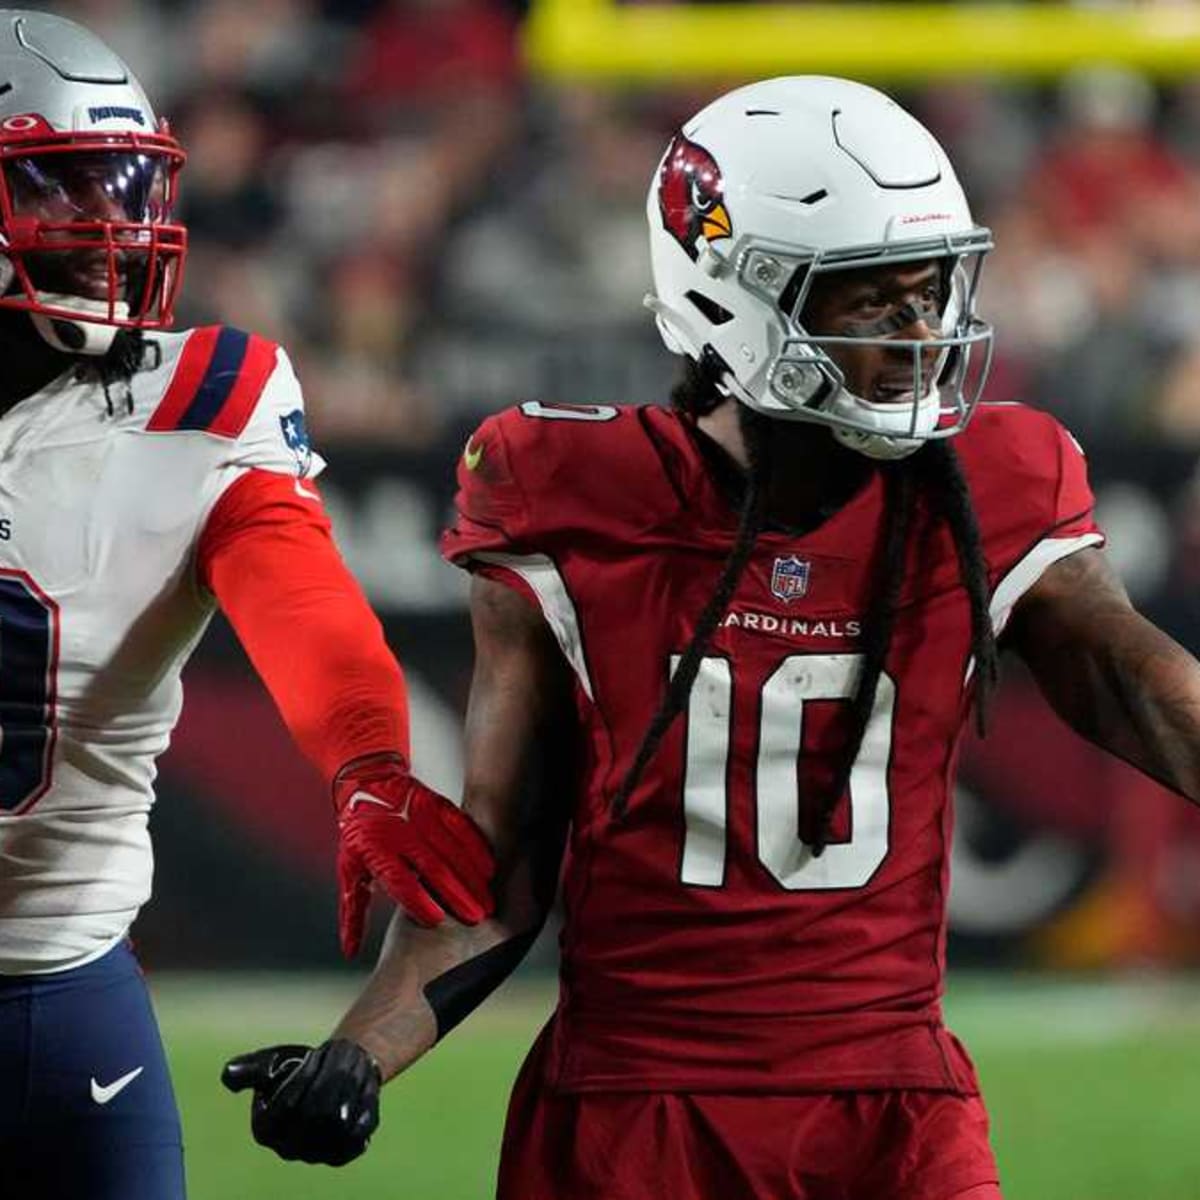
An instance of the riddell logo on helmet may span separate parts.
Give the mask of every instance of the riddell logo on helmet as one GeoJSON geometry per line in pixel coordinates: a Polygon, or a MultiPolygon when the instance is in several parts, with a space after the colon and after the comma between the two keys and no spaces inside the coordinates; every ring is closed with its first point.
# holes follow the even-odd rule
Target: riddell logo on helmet
{"type": "Polygon", "coordinates": [[[935,221],[948,220],[952,219],[952,214],[943,212],[935,212],[931,213],[918,214],[901,217],[898,223],[905,225],[935,221]]]}
{"type": "Polygon", "coordinates": [[[669,147],[660,171],[658,195],[660,211],[665,229],[678,241],[694,262],[699,257],[698,238],[703,237],[710,242],[732,237],[732,222],[724,203],[722,174],[716,161],[708,151],[679,133],[669,147]]]}
{"type": "Polygon", "coordinates": [[[89,107],[88,116],[90,121],[95,122],[118,119],[130,120],[141,126],[145,126],[145,116],[139,109],[127,107],[109,106],[89,107]]]}

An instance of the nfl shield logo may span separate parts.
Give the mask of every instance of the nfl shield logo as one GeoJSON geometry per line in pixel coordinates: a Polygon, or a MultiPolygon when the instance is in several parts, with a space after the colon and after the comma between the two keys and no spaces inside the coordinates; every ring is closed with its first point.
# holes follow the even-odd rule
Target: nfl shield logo
{"type": "Polygon", "coordinates": [[[771,580],[771,591],[774,596],[787,603],[806,594],[811,564],[794,556],[783,558],[775,558],[771,580]]]}

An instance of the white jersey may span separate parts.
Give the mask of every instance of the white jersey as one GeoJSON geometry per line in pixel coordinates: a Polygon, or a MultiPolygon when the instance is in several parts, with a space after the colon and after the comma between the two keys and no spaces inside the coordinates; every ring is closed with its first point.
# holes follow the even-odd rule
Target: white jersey
{"type": "Polygon", "coordinates": [[[147,337],[147,365],[131,380],[131,406],[118,383],[110,403],[100,382],[69,372],[0,417],[0,974],[51,972],[77,966],[101,955],[124,935],[151,891],[152,855],[147,826],[158,757],[167,746],[182,705],[181,669],[214,612],[214,601],[197,582],[194,569],[198,539],[219,496],[252,467],[299,476],[316,474],[324,464],[308,448],[299,386],[284,351],[263,339],[221,327],[147,337]]]}

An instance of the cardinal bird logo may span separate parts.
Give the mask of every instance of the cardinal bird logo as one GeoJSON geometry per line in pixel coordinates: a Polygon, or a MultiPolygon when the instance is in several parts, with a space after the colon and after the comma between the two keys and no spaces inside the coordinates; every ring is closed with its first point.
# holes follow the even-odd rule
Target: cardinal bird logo
{"type": "Polygon", "coordinates": [[[698,257],[697,240],[701,235],[711,242],[732,237],[732,222],[724,203],[722,176],[718,164],[707,150],[678,132],[669,147],[660,170],[659,187],[659,205],[664,227],[681,245],[694,262],[698,257]]]}

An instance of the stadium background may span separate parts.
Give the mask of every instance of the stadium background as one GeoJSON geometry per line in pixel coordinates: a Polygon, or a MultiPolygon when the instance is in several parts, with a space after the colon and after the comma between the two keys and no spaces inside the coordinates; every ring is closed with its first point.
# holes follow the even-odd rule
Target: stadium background
{"type": "MultiPolygon", "coordinates": [[[[1141,608],[1194,651],[1200,643],[1200,101],[1200,17],[1192,4],[1088,5],[621,4],[598,0],[476,0],[87,0],[43,6],[92,26],[127,58],[189,149],[182,203],[193,241],[180,323],[230,322],[284,342],[305,385],[313,437],[331,464],[323,482],[344,552],[379,610],[413,687],[417,767],[451,794],[459,777],[458,721],[471,665],[463,580],[436,557],[436,534],[449,509],[454,458],[480,416],[517,400],[662,401],[675,371],[639,302],[649,283],[642,210],[648,177],[673,127],[714,93],[750,77],[801,70],[847,71],[891,89],[934,129],[958,166],[978,218],[997,232],[982,301],[999,332],[991,399],[1019,398],[1057,412],[1086,446],[1113,557],[1141,608]]],[[[1070,737],[1010,665],[992,736],[964,756],[952,915],[950,1015],[980,1059],[1010,1198],[1200,1198],[1200,1153],[1186,1117],[1200,1097],[1200,996],[1186,971],[1200,963],[1200,819],[1182,803],[1070,737]]],[[[195,1197],[398,1195],[463,1200],[488,1194],[507,1082],[549,997],[554,940],[545,938],[516,986],[389,1092],[385,1130],[364,1162],[344,1173],[279,1166],[248,1142],[242,1104],[218,1092],[214,1076],[225,1053],[265,1039],[319,1039],[362,972],[336,960],[331,819],[317,776],[297,756],[227,628],[215,627],[189,669],[185,716],[163,768],[153,827],[159,856],[155,899],[134,928],[176,1060],[195,1197]]]]}

